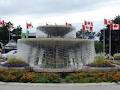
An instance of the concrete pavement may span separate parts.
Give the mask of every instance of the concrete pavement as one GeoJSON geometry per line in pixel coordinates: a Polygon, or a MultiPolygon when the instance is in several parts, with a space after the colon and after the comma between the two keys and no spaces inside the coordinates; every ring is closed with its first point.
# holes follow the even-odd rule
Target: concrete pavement
{"type": "Polygon", "coordinates": [[[80,84],[50,84],[42,83],[44,84],[38,83],[8,83],[0,82],[0,90],[120,90],[120,85],[113,83],[96,83],[98,84],[94,83],[90,83],[82,84],[84,83],[80,84]]]}

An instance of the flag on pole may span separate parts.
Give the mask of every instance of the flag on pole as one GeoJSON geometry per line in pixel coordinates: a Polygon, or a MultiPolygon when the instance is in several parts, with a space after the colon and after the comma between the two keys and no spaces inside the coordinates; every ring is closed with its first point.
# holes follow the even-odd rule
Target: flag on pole
{"type": "Polygon", "coordinates": [[[108,19],[104,19],[104,23],[105,25],[109,25],[113,22],[112,21],[108,19]]]}
{"type": "Polygon", "coordinates": [[[26,28],[29,29],[33,28],[33,25],[30,23],[26,23],[26,28]]]}
{"type": "Polygon", "coordinates": [[[83,32],[88,31],[93,32],[93,26],[86,25],[82,25],[82,28],[83,32]]]}
{"type": "Polygon", "coordinates": [[[120,24],[110,24],[110,30],[120,30],[120,24]]]}
{"type": "Polygon", "coordinates": [[[83,32],[88,31],[93,32],[93,22],[89,21],[84,21],[84,24],[82,24],[82,28],[83,32]]]}
{"type": "Polygon", "coordinates": [[[5,24],[4,20],[1,20],[0,18],[0,27],[4,26],[5,24]]]}
{"type": "Polygon", "coordinates": [[[84,25],[86,25],[90,27],[93,27],[93,22],[89,21],[84,21],[84,25]]]}

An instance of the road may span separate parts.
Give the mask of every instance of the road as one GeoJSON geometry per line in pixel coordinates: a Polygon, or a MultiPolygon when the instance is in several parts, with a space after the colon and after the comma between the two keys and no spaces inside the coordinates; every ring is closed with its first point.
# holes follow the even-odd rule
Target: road
{"type": "Polygon", "coordinates": [[[112,83],[108,83],[94,84],[36,84],[22,83],[0,83],[0,90],[120,90],[120,85],[112,83]]]}

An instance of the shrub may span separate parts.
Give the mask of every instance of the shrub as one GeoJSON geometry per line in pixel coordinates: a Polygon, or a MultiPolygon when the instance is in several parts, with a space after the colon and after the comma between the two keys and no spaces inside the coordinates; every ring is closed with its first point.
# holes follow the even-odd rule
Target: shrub
{"type": "Polygon", "coordinates": [[[99,61],[102,60],[106,60],[106,58],[104,54],[97,54],[95,58],[95,60],[99,61]]]}
{"type": "Polygon", "coordinates": [[[106,60],[105,56],[101,55],[102,56],[96,56],[94,62],[90,64],[87,64],[87,66],[96,67],[116,67],[113,65],[112,64],[110,61],[106,60]]]}
{"type": "Polygon", "coordinates": [[[117,82],[120,81],[120,72],[116,72],[116,73],[112,75],[112,77],[113,81],[117,82]]]}
{"type": "Polygon", "coordinates": [[[44,75],[40,74],[38,74],[35,82],[38,83],[49,83],[50,82],[44,75]]]}
{"type": "Polygon", "coordinates": [[[9,57],[7,62],[4,64],[2,64],[2,66],[11,67],[25,67],[29,65],[25,62],[21,60],[14,57],[9,57]]]}
{"type": "Polygon", "coordinates": [[[5,76],[4,74],[0,74],[0,81],[4,81],[6,77],[5,76]]]}
{"type": "Polygon", "coordinates": [[[11,82],[30,82],[35,83],[33,82],[40,83],[60,83],[64,81],[66,83],[91,83],[95,82],[93,83],[100,82],[119,82],[120,80],[120,72],[119,70],[115,71],[99,71],[101,70],[97,71],[83,71],[71,73],[66,73],[66,74],[63,78],[61,74],[57,73],[45,73],[33,72],[24,70],[8,69],[0,69],[0,81],[11,82]]]}
{"type": "Polygon", "coordinates": [[[20,82],[35,82],[36,78],[36,74],[33,72],[28,72],[24,73],[20,79],[20,82]]]}
{"type": "Polygon", "coordinates": [[[17,81],[17,77],[14,75],[8,74],[5,78],[4,82],[5,81],[9,82],[13,82],[17,81]]]}
{"type": "Polygon", "coordinates": [[[23,73],[23,70],[19,70],[11,69],[0,69],[0,80],[2,81],[11,82],[9,81],[14,82],[12,81],[17,82],[18,82],[23,73]]]}
{"type": "Polygon", "coordinates": [[[39,73],[37,76],[36,82],[45,83],[56,83],[60,82],[60,78],[59,74],[53,73],[39,73]]]}
{"type": "Polygon", "coordinates": [[[116,60],[120,60],[120,53],[117,53],[113,55],[114,59],[116,60]]]}
{"type": "Polygon", "coordinates": [[[81,73],[75,73],[69,74],[67,77],[66,75],[65,82],[70,83],[88,83],[95,82],[95,78],[93,77],[93,73],[90,73],[85,72],[81,73]]]}

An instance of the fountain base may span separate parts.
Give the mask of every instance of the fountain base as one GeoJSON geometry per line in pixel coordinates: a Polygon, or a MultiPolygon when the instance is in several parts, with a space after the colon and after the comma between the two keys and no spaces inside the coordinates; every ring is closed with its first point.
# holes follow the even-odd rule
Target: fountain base
{"type": "Polygon", "coordinates": [[[52,72],[66,72],[75,71],[81,69],[83,65],[90,63],[94,60],[95,51],[94,46],[94,41],[92,40],[79,39],[73,38],[74,39],[62,38],[30,38],[26,39],[22,39],[18,40],[18,44],[17,49],[18,47],[18,53],[17,57],[20,58],[29,64],[35,70],[43,72],[45,71],[52,72]]]}

